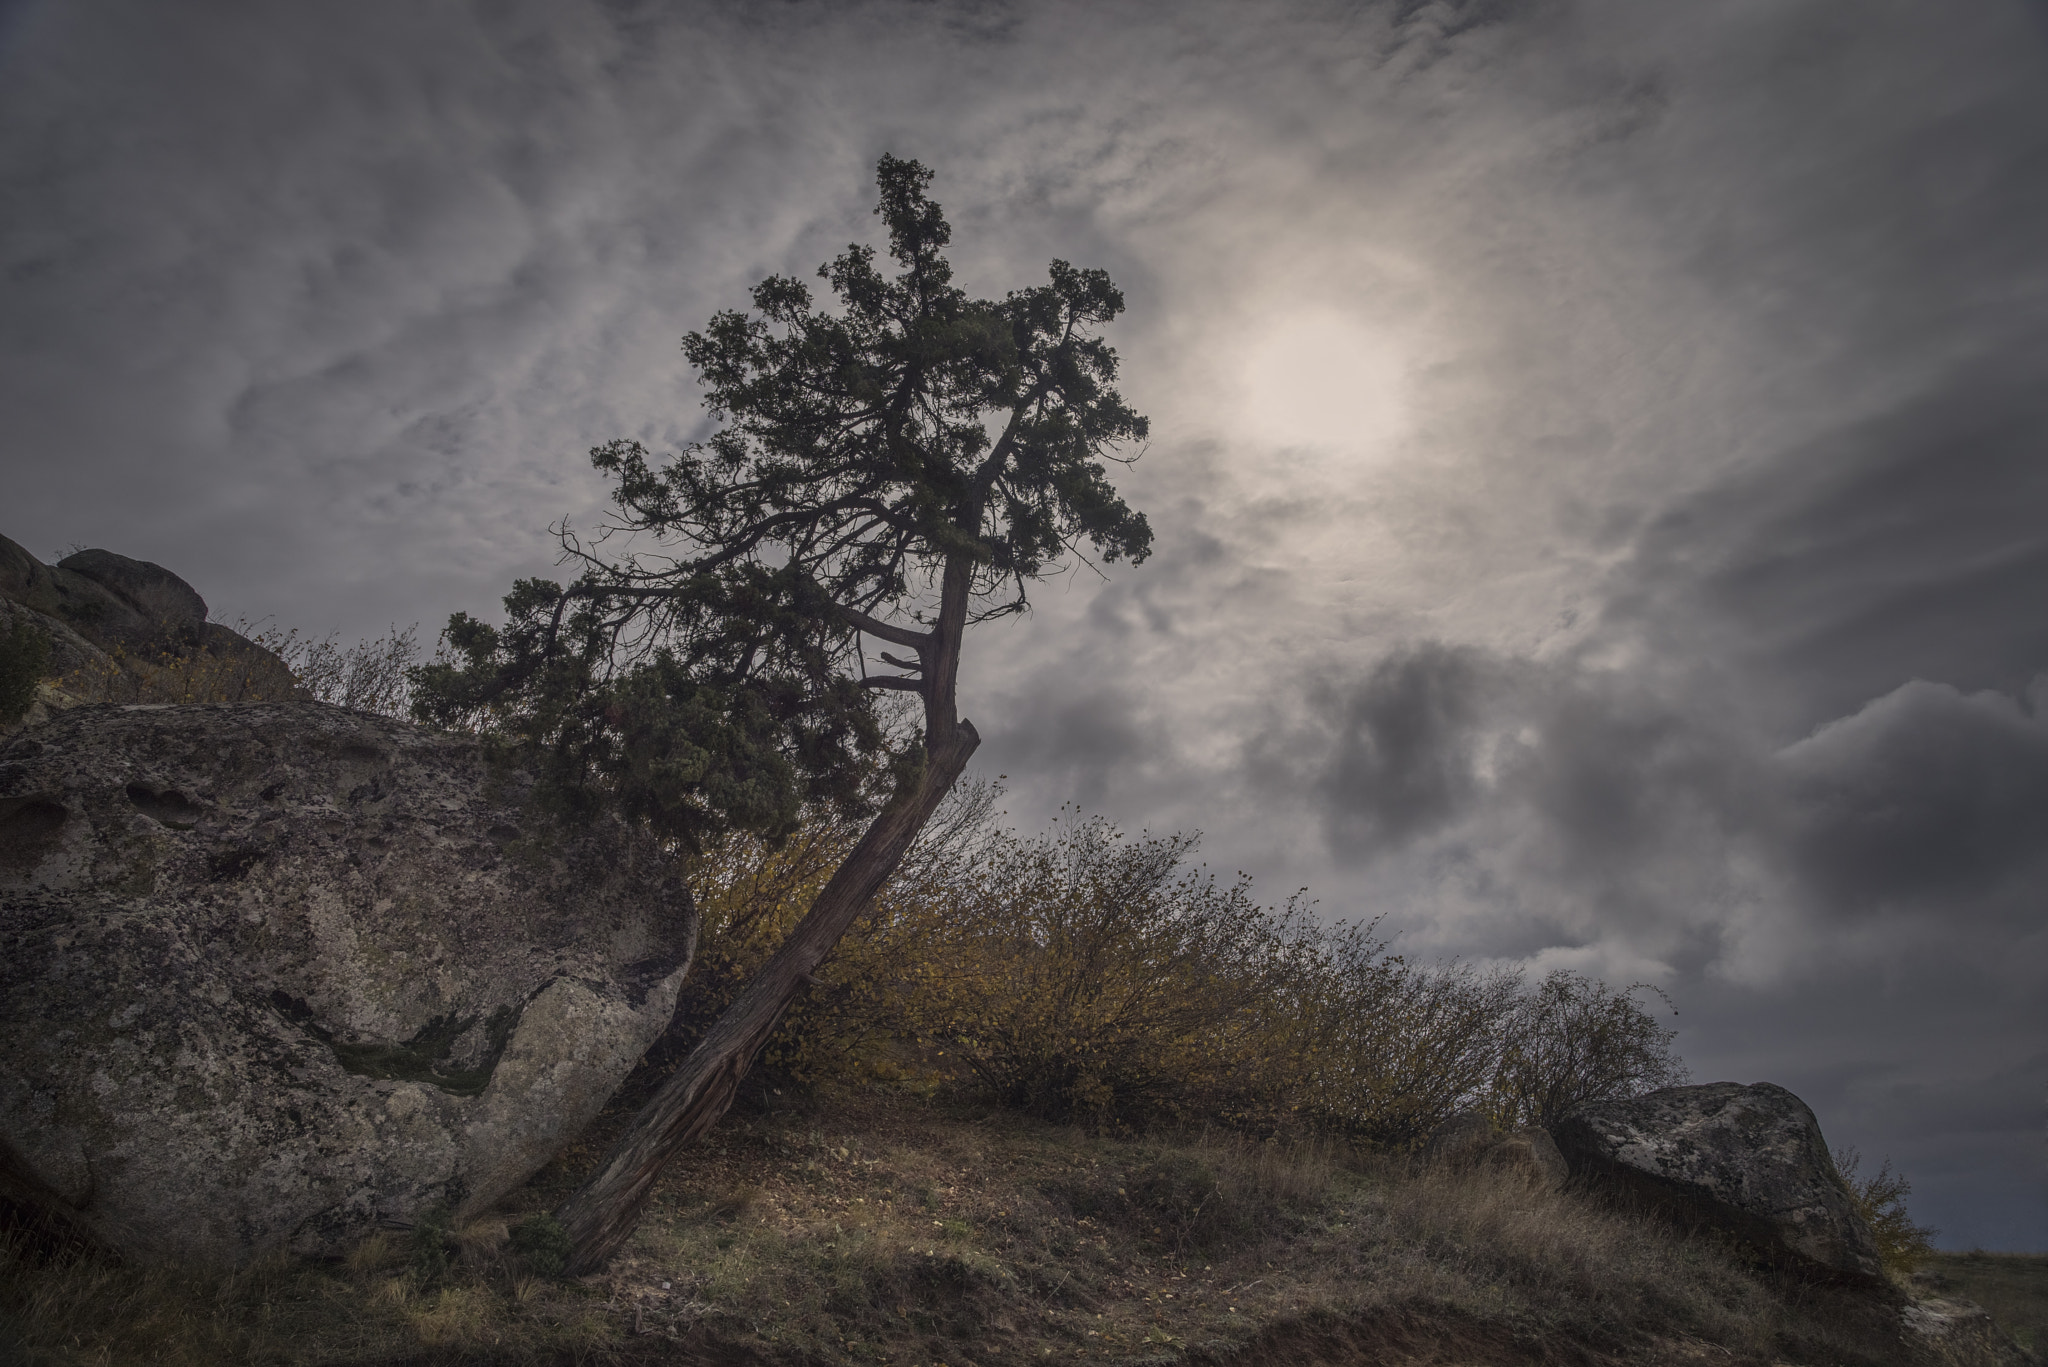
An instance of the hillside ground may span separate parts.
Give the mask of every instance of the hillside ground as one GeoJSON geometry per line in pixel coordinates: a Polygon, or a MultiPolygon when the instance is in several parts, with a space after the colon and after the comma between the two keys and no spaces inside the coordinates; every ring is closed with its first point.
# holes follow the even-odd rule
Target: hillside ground
{"type": "Polygon", "coordinates": [[[1993,1253],[1980,1251],[1937,1253],[1915,1277],[1915,1282],[1942,1293],[1958,1295],[1987,1309],[2019,1342],[2039,1356],[2048,1350],[2048,1254],[1993,1253]]]}
{"type": "MultiPolygon", "coordinates": [[[[1899,1360],[1896,1314],[1862,1297],[1771,1284],[1715,1246],[1567,1193],[1531,1189],[1517,1174],[1428,1170],[1409,1159],[1192,1132],[1122,1139],[1042,1124],[1007,1113],[872,1088],[786,1098],[763,1086],[709,1138],[670,1167],[632,1245],[603,1275],[567,1283],[536,1275],[507,1242],[510,1227],[565,1196],[625,1118],[621,1107],[491,1216],[443,1241],[403,1231],[380,1232],[334,1264],[275,1259],[233,1273],[42,1252],[20,1230],[10,1236],[0,1277],[8,1362],[56,1364],[760,1363],[983,1367],[1030,1363],[1569,1363],[1872,1364],[1899,1360]]],[[[1956,1263],[1957,1291],[1975,1295],[2002,1263],[1956,1263]]]]}

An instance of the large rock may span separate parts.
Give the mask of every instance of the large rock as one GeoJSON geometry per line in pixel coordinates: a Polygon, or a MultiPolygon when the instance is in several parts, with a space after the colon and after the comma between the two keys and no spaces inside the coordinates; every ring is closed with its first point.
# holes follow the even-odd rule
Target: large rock
{"type": "Polygon", "coordinates": [[[99,550],[77,552],[55,566],[45,565],[20,545],[0,536],[0,595],[67,625],[100,648],[144,656],[196,645],[208,610],[196,591],[162,567],[99,550]]]}
{"type": "Polygon", "coordinates": [[[437,1203],[473,1213],[528,1178],[589,1120],[669,1020],[694,945],[695,917],[674,866],[653,843],[614,823],[560,830],[527,808],[528,778],[492,763],[475,742],[317,703],[75,708],[17,735],[0,750],[0,1155],[12,1195],[54,1207],[118,1247],[233,1259],[270,1247],[332,1252],[378,1221],[405,1221],[437,1203]]]}
{"type": "MultiPolygon", "coordinates": [[[[65,707],[94,702],[279,701],[306,697],[288,665],[277,654],[226,626],[207,621],[207,604],[192,587],[163,567],[102,550],[77,551],[55,566],[45,565],[20,545],[0,535],[0,632],[25,619],[53,643],[38,700],[26,720],[32,724],[65,707]]],[[[15,718],[0,716],[0,735],[12,729],[15,718]]]]}
{"type": "Polygon", "coordinates": [[[162,567],[101,549],[89,549],[72,554],[59,562],[57,567],[90,580],[107,590],[158,633],[173,640],[185,640],[196,645],[209,613],[206,602],[189,584],[162,567]]]}
{"type": "Polygon", "coordinates": [[[2039,1357],[2025,1349],[1981,1307],[1960,1298],[1931,1297],[1914,1300],[1903,1309],[1902,1321],[1909,1342],[1917,1345],[1928,1358],[1944,1367],[2038,1367],[2039,1357]]]}
{"type": "Polygon", "coordinates": [[[1882,1275],[1875,1240],[1833,1162],[1813,1112],[1792,1092],[1769,1083],[1746,1085],[1725,1082],[1665,1089],[1632,1099],[1588,1103],[1567,1114],[1553,1134],[1574,1175],[1647,1200],[1691,1222],[1720,1229],[1791,1266],[1852,1279],[1875,1280],[1882,1275]]]}

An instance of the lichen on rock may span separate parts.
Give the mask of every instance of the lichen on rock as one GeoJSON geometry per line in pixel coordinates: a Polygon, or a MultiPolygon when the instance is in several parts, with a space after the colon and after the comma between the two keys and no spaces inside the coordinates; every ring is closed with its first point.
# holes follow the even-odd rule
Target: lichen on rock
{"type": "Polygon", "coordinates": [[[15,735],[0,752],[0,1125],[11,1190],[39,1192],[101,1238],[122,1247],[236,1259],[270,1247],[330,1252],[378,1221],[404,1221],[436,1203],[477,1211],[532,1174],[589,1120],[667,1023],[694,946],[695,916],[675,864],[653,841],[614,821],[562,828],[529,808],[530,778],[491,759],[476,741],[320,703],[74,708],[15,735]]]}
{"type": "Polygon", "coordinates": [[[1716,1083],[1662,1089],[1639,1097],[1586,1103],[1565,1116],[1553,1134],[1573,1173],[1591,1184],[1627,1194],[1693,1224],[1715,1229],[1792,1268],[1878,1284],[1882,1276],[1875,1240],[1836,1168],[1813,1112],[1794,1093],[1773,1084],[1716,1083]]]}

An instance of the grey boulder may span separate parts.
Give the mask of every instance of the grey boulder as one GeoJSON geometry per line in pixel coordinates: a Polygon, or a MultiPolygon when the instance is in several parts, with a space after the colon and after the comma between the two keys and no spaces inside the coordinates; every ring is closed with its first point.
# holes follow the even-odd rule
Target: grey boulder
{"type": "MultiPolygon", "coordinates": [[[[163,567],[102,550],[80,551],[54,566],[44,564],[20,545],[0,535],[0,632],[24,622],[40,631],[52,644],[38,697],[26,720],[34,724],[67,707],[94,702],[243,701],[300,699],[306,696],[286,662],[262,645],[221,624],[207,621],[207,604],[192,587],[163,567]]],[[[0,716],[0,735],[14,729],[14,718],[0,716]]]]}
{"type": "Polygon", "coordinates": [[[1856,1280],[1878,1280],[1882,1273],[1875,1241],[1834,1164],[1813,1112],[1793,1093],[1777,1085],[1722,1083],[1667,1088],[1635,1098],[1587,1103],[1568,1113],[1553,1135],[1573,1173],[1590,1183],[1643,1199],[1691,1223],[1722,1230],[1792,1268],[1856,1280]]]}
{"type": "Polygon", "coordinates": [[[100,549],[78,551],[58,562],[58,568],[84,577],[110,592],[145,623],[168,637],[188,639],[195,644],[208,617],[208,605],[190,585],[163,567],[100,549]]]}
{"type": "Polygon", "coordinates": [[[80,551],[53,566],[44,564],[17,543],[0,536],[0,596],[66,624],[100,649],[146,655],[200,644],[208,611],[204,600],[192,587],[163,567],[102,550],[80,551]]]}
{"type": "Polygon", "coordinates": [[[532,811],[528,776],[492,760],[475,741],[313,702],[263,705],[76,707],[15,735],[0,751],[0,1184],[13,1199],[42,1205],[119,1248],[235,1261],[267,1248],[332,1253],[378,1223],[406,1223],[435,1205],[474,1214],[534,1173],[591,1119],[668,1021],[694,946],[696,915],[672,860],[650,840],[615,822],[560,828],[532,811]]]}
{"type": "Polygon", "coordinates": [[[1903,1309],[1902,1322],[1910,1342],[1916,1343],[1928,1359],[1945,1367],[2036,1367],[2040,1359],[2026,1350],[1980,1306],[1954,1297],[1928,1297],[1914,1300],[1903,1309]]]}

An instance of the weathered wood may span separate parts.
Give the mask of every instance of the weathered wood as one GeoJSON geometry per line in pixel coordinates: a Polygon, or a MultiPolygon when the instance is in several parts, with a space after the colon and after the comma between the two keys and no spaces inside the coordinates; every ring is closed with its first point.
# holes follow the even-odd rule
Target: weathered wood
{"type": "Polygon", "coordinates": [[[898,867],[927,821],[964,771],[980,740],[971,723],[954,718],[954,687],[973,567],[958,555],[949,559],[943,582],[939,622],[927,649],[925,763],[918,777],[883,808],[784,943],[633,1120],[600,1171],[555,1212],[573,1242],[568,1271],[576,1276],[600,1269],[633,1232],[661,1170],[679,1149],[706,1133],[729,1109],[739,1084],[807,980],[898,867]]]}

